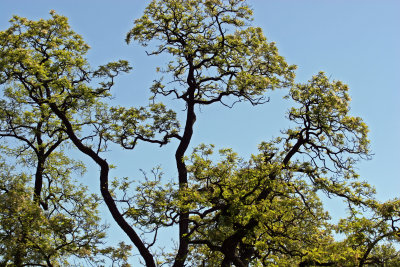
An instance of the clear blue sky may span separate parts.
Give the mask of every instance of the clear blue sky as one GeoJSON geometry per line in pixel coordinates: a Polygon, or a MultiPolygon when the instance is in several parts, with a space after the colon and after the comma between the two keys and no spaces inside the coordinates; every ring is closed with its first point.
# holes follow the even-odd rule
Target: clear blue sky
{"type": "MultiPolygon", "coordinates": [[[[332,79],[341,80],[349,85],[352,99],[352,114],[363,117],[370,128],[371,147],[374,154],[373,159],[359,164],[360,177],[377,187],[378,199],[384,200],[400,196],[400,140],[400,27],[400,0],[337,0],[333,1],[325,0],[281,0],[249,0],[250,5],[254,8],[254,25],[262,27],[269,41],[275,41],[281,53],[289,63],[298,65],[297,82],[304,82],[321,70],[326,72],[332,79]]],[[[120,78],[114,91],[115,103],[126,105],[147,105],[149,95],[148,88],[154,78],[155,67],[166,63],[160,58],[146,56],[143,48],[134,43],[127,47],[124,41],[125,35],[132,26],[134,19],[140,16],[147,2],[142,0],[109,1],[101,0],[70,1],[38,0],[0,0],[0,30],[8,29],[8,21],[13,14],[26,17],[30,19],[49,18],[48,12],[53,8],[59,14],[67,16],[73,29],[84,37],[92,48],[89,53],[89,60],[93,66],[121,58],[129,60],[135,69],[131,73],[120,78]]],[[[281,101],[284,91],[271,94],[271,103],[256,108],[242,103],[231,110],[218,105],[202,109],[199,113],[192,144],[213,143],[220,147],[232,147],[244,157],[256,152],[257,144],[274,136],[278,136],[280,130],[288,126],[284,118],[288,103],[281,101]]],[[[121,152],[115,147],[111,153],[112,157],[109,161],[119,166],[114,174],[121,176],[137,176],[139,168],[149,169],[160,162],[170,177],[176,174],[174,167],[173,155],[176,144],[172,143],[161,151],[156,146],[142,145],[135,151],[121,152]]],[[[93,168],[85,178],[97,185],[97,169],[93,168]]],[[[331,203],[330,208],[337,210],[331,203]]]]}

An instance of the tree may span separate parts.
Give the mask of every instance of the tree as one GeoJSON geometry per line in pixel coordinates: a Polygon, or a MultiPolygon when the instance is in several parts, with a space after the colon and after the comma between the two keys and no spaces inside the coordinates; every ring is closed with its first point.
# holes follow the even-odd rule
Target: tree
{"type": "MultiPolygon", "coordinates": [[[[2,138],[16,138],[27,147],[12,146],[12,151],[35,166],[34,206],[23,214],[39,213],[48,209],[48,201],[55,199],[54,205],[62,205],[61,200],[51,196],[50,182],[42,184],[46,174],[59,182],[61,191],[70,188],[68,178],[59,173],[68,169],[68,158],[58,151],[61,145],[68,142],[99,165],[100,193],[112,216],[139,252],[146,265],[201,266],[348,266],[374,264],[399,263],[400,255],[390,243],[398,242],[400,208],[398,199],[382,203],[374,199],[374,190],[369,184],[359,181],[354,167],[359,159],[370,157],[367,127],[361,118],[350,116],[348,86],[339,81],[331,81],[321,71],[304,84],[295,84],[295,66],[286,63],[274,44],[267,41],[260,28],[250,26],[252,11],[242,0],[171,0],[159,1],[153,0],[129,32],[125,41],[136,41],[145,46],[154,41],[156,47],[149,55],[169,54],[171,60],[166,67],[157,69],[164,75],[151,86],[151,103],[145,107],[110,107],[106,101],[116,76],[131,69],[126,61],[111,62],[92,71],[84,58],[88,48],[80,36],[70,30],[65,18],[52,13],[52,19],[35,22],[15,17],[11,28],[0,33],[0,84],[5,84],[4,95],[11,100],[2,104],[2,138]],[[242,159],[230,149],[219,149],[220,158],[213,156],[214,146],[201,144],[188,156],[196,119],[196,107],[220,103],[230,108],[242,101],[255,105],[266,104],[266,92],[280,88],[288,88],[287,99],[295,104],[288,112],[288,118],[293,126],[283,131],[282,136],[260,144],[259,151],[248,160],[242,159]],[[177,145],[175,159],[178,176],[174,182],[166,183],[158,167],[137,186],[128,178],[109,181],[110,164],[106,161],[108,144],[114,143],[132,151],[140,141],[162,146],[173,140],[177,145]],[[334,226],[319,197],[321,193],[342,198],[348,203],[350,217],[334,226]],[[155,249],[159,230],[178,226],[177,248],[163,253],[155,249]],[[182,124],[177,120],[177,112],[156,101],[160,97],[169,96],[185,104],[185,118],[182,124]],[[345,238],[339,241],[334,238],[336,233],[344,234],[345,238]],[[59,157],[59,164],[45,165],[59,157]],[[17,109],[26,111],[22,116],[17,114],[17,109]],[[92,85],[100,78],[97,88],[92,85]]],[[[12,202],[15,195],[22,199],[29,191],[19,183],[16,190],[21,193],[4,194],[5,199],[12,202]]],[[[60,222],[52,223],[61,239],[69,234],[60,231],[60,222]]],[[[113,254],[118,256],[122,249],[116,249],[113,254]]],[[[13,206],[12,215],[20,206],[7,205],[13,206]]],[[[97,221],[88,223],[96,229],[97,221]]],[[[49,228],[38,221],[38,227],[49,228]]],[[[90,250],[95,251],[95,244],[90,244],[90,250]]],[[[81,201],[83,207],[90,205],[81,201]]]]}
{"type": "MultiPolygon", "coordinates": [[[[82,42],[80,37],[69,30],[66,18],[59,16],[52,12],[52,20],[31,21],[16,16],[11,20],[12,26],[6,31],[0,32],[1,44],[2,66],[5,70],[1,76],[1,82],[6,84],[3,98],[0,102],[0,137],[7,142],[0,148],[6,157],[1,163],[2,167],[0,220],[2,227],[0,231],[1,241],[0,253],[2,265],[14,264],[16,266],[28,265],[51,266],[65,265],[72,256],[100,264],[100,254],[119,260],[111,254],[118,249],[102,247],[106,226],[101,224],[97,208],[100,201],[99,197],[87,193],[87,189],[72,180],[71,175],[82,175],[86,170],[82,162],[75,161],[63,154],[68,138],[60,121],[51,111],[48,104],[38,101],[44,92],[40,82],[44,83],[53,89],[64,90],[68,83],[80,85],[81,81],[88,79],[88,75],[85,71],[85,61],[79,56],[89,48],[82,42]],[[6,164],[20,167],[8,169],[6,164]],[[13,83],[12,79],[18,79],[20,83],[13,83]],[[31,178],[33,178],[34,186],[32,191],[31,178]],[[80,76],[75,70],[81,70],[80,76]]],[[[86,122],[75,120],[77,129],[86,122]]],[[[127,255],[121,254],[120,261],[127,255]]],[[[86,98],[85,105],[91,105],[86,98]]]]}

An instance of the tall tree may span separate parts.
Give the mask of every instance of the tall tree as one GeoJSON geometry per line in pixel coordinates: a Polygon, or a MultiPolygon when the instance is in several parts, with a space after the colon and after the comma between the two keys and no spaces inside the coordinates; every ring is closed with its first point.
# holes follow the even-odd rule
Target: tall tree
{"type": "MultiPolygon", "coordinates": [[[[0,101],[0,136],[4,142],[1,148],[2,153],[7,156],[2,163],[1,184],[1,245],[0,254],[4,265],[14,264],[15,266],[32,265],[44,265],[48,266],[65,265],[72,256],[98,263],[101,255],[109,256],[115,260],[123,260],[125,253],[119,258],[111,255],[117,249],[102,247],[106,226],[101,224],[97,209],[100,199],[96,196],[87,193],[87,189],[72,180],[72,175],[82,175],[85,170],[83,163],[72,160],[63,153],[68,137],[61,122],[51,110],[49,105],[41,100],[47,88],[60,92],[70,89],[74,90],[71,85],[82,87],[81,82],[90,78],[85,61],[79,54],[85,53],[88,47],[82,41],[80,37],[70,30],[65,17],[59,16],[52,12],[52,20],[31,21],[15,16],[11,21],[12,25],[8,30],[0,32],[1,42],[1,83],[5,85],[3,89],[4,97],[0,101]],[[7,170],[6,164],[17,166],[20,170],[7,170]],[[33,190],[30,186],[33,178],[33,190]]],[[[88,121],[74,120],[76,129],[82,127],[88,121]]],[[[66,98],[62,104],[68,108],[77,103],[72,103],[66,98]]],[[[91,106],[90,99],[83,99],[85,106],[91,106]]]]}
{"type": "MultiPolygon", "coordinates": [[[[289,66],[278,53],[274,43],[268,43],[260,28],[250,27],[245,26],[251,17],[252,11],[240,1],[192,1],[152,1],[146,9],[142,18],[135,20],[135,27],[127,34],[127,42],[133,39],[144,45],[153,39],[161,41],[156,50],[149,54],[154,55],[168,53],[174,58],[162,72],[172,75],[173,86],[165,86],[161,80],[155,82],[151,89],[155,96],[160,95],[172,95],[186,103],[186,117],[183,133],[178,137],[179,144],[175,154],[176,163],[179,175],[179,188],[183,190],[188,186],[188,173],[184,158],[193,134],[193,128],[196,120],[195,105],[207,105],[217,102],[223,102],[226,97],[232,96],[235,101],[248,101],[254,105],[263,103],[264,98],[263,94],[268,90],[288,86],[294,78],[294,66],[289,66]]],[[[175,260],[174,266],[183,266],[188,253],[189,243],[189,210],[183,209],[179,212],[179,247],[175,260]]]]}
{"type": "MultiPolygon", "coordinates": [[[[145,182],[137,196],[139,208],[133,210],[132,217],[144,227],[151,225],[147,230],[158,229],[157,224],[164,226],[179,224],[179,245],[173,262],[173,266],[183,266],[188,257],[202,260],[193,262],[198,264],[246,266],[250,264],[283,264],[282,259],[291,259],[284,264],[311,264],[334,265],[341,261],[336,255],[349,259],[345,251],[339,252],[341,244],[332,242],[332,228],[315,192],[320,191],[341,197],[348,201],[353,217],[356,213],[353,206],[367,206],[375,210],[380,205],[371,199],[373,191],[368,184],[358,182],[353,166],[359,158],[369,158],[367,127],[360,118],[349,115],[349,99],[346,85],[338,81],[331,82],[323,73],[319,73],[306,84],[293,84],[295,66],[289,66],[278,53],[274,43],[268,43],[261,29],[249,25],[252,12],[244,2],[239,0],[225,1],[212,0],[196,1],[172,1],[152,1],[127,36],[127,42],[134,40],[146,47],[152,40],[157,48],[148,55],[168,54],[173,58],[165,68],[159,68],[170,80],[164,83],[162,79],[155,81],[151,89],[154,97],[171,95],[186,104],[186,117],[182,134],[177,137],[179,143],[175,156],[178,173],[177,190],[173,185],[165,191],[159,183],[145,182]],[[196,119],[195,107],[217,103],[230,107],[238,101],[247,101],[254,105],[265,103],[265,91],[284,87],[292,88],[287,97],[297,104],[289,112],[289,119],[297,126],[284,132],[284,136],[260,146],[262,154],[241,165],[232,152],[223,151],[227,159],[214,166],[194,153],[193,165],[187,166],[185,156],[191,140],[196,119]],[[159,199],[160,195],[172,200],[169,204],[150,205],[149,200],[159,199]]],[[[387,236],[394,237],[398,229],[393,223],[387,236]]],[[[390,221],[383,219],[382,223],[388,226],[390,221]]],[[[363,264],[358,255],[355,260],[363,264]]]]}

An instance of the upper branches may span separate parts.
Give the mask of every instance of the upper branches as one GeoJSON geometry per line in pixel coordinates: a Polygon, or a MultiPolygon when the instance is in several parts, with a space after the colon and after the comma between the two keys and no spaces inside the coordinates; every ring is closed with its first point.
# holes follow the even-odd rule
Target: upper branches
{"type": "Polygon", "coordinates": [[[34,103],[39,106],[49,102],[57,104],[64,112],[69,110],[73,113],[94,105],[97,99],[109,96],[109,90],[113,83],[113,78],[121,72],[126,72],[131,69],[126,61],[113,62],[92,71],[85,57],[89,47],[80,36],[71,30],[65,17],[58,15],[51,11],[52,18],[48,20],[33,21],[16,16],[11,20],[12,26],[5,31],[0,32],[0,84],[12,85],[7,89],[12,94],[17,95],[26,103],[34,103]],[[97,88],[89,86],[93,79],[101,79],[97,88]]]}
{"type": "Polygon", "coordinates": [[[158,40],[158,47],[151,54],[168,53],[175,58],[161,71],[172,75],[172,88],[165,86],[161,80],[154,83],[152,90],[153,94],[169,95],[171,94],[193,104],[201,104],[205,105],[217,102],[224,103],[222,99],[228,96],[233,96],[233,102],[246,100],[254,105],[265,102],[263,95],[266,90],[289,86],[293,80],[295,66],[289,66],[279,54],[274,43],[268,43],[260,28],[248,27],[247,24],[251,18],[252,12],[241,0],[236,0],[227,2],[215,0],[192,1],[154,1],[146,8],[145,13],[140,19],[135,20],[135,26],[127,35],[127,42],[133,39],[145,46],[152,40],[158,40]]]}
{"type": "Polygon", "coordinates": [[[285,142],[287,154],[284,163],[287,164],[297,152],[309,156],[313,165],[317,167],[321,167],[328,171],[345,172],[351,170],[354,163],[359,157],[369,157],[369,141],[367,136],[368,128],[366,124],[358,117],[354,117],[349,114],[349,106],[350,98],[347,92],[348,86],[339,81],[331,82],[322,72],[315,76],[306,84],[300,84],[293,87],[290,92],[287,98],[292,98],[299,106],[291,108],[287,117],[298,125],[296,128],[287,130],[286,133],[288,137],[285,142]]]}

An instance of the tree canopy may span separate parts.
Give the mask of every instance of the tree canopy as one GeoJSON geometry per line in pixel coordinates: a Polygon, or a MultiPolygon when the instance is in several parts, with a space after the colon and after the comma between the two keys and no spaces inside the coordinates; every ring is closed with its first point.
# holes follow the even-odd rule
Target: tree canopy
{"type": "Polygon", "coordinates": [[[373,187],[359,178],[356,169],[357,161],[371,157],[367,126],[361,118],[350,115],[349,87],[341,81],[330,80],[323,72],[316,73],[307,83],[296,83],[295,78],[296,65],[289,65],[279,53],[275,43],[268,41],[261,28],[252,26],[252,11],[243,0],[152,0],[125,38],[127,43],[135,42],[153,49],[148,56],[167,55],[170,60],[156,69],[163,76],[153,82],[149,104],[140,107],[112,106],[109,100],[117,76],[132,69],[127,61],[121,60],[92,68],[86,57],[89,47],[80,35],[71,30],[66,18],[51,11],[51,19],[34,21],[14,16],[8,29],[0,32],[0,79],[3,95],[0,105],[1,166],[0,195],[0,260],[3,265],[63,266],[79,260],[96,265],[107,264],[128,266],[130,251],[138,251],[141,261],[147,266],[338,266],[400,265],[400,254],[394,245],[399,239],[400,202],[397,198],[386,202],[377,201],[373,187]],[[264,141],[249,159],[242,158],[230,148],[217,149],[211,144],[191,144],[199,107],[219,104],[232,109],[237,102],[247,102],[253,105],[268,105],[268,93],[274,89],[287,90],[286,99],[294,106],[286,113],[291,127],[281,130],[281,136],[264,141]],[[177,174],[171,181],[164,177],[160,167],[156,167],[137,182],[128,177],[109,178],[111,166],[107,161],[109,146],[133,151],[141,141],[162,147],[169,143],[176,144],[175,159],[177,174]],[[74,176],[81,176],[85,169],[85,163],[72,158],[73,153],[83,153],[99,167],[100,197],[81,185],[74,176]],[[114,221],[126,234],[126,240],[117,247],[107,246],[106,229],[98,209],[100,202],[105,204],[114,221]],[[341,198],[348,203],[348,217],[333,224],[320,198],[324,195],[341,198]],[[177,228],[176,246],[160,250],[159,232],[177,228]],[[181,110],[157,100],[170,99],[184,103],[185,110],[181,110]]]}

